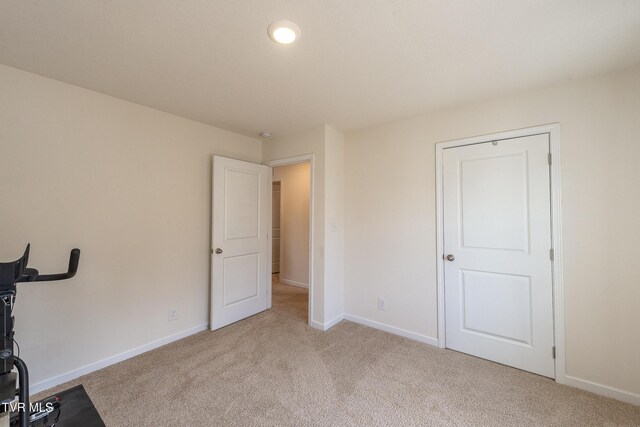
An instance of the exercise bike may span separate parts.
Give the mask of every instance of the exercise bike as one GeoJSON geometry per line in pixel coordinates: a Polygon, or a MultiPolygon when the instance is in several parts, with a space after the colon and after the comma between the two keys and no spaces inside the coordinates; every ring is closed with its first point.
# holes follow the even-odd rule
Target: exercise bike
{"type": "Polygon", "coordinates": [[[22,257],[16,261],[5,263],[0,263],[0,421],[7,425],[25,427],[56,425],[62,408],[59,400],[56,395],[34,404],[29,403],[29,387],[28,370],[24,361],[14,353],[14,318],[12,313],[16,297],[16,284],[22,282],[34,282],[63,280],[71,278],[76,274],[79,262],[80,250],[75,248],[71,251],[68,269],[66,273],[54,274],[39,274],[38,270],[31,268],[27,268],[30,248],[29,243],[22,257]],[[18,372],[13,372],[14,366],[18,372]]]}

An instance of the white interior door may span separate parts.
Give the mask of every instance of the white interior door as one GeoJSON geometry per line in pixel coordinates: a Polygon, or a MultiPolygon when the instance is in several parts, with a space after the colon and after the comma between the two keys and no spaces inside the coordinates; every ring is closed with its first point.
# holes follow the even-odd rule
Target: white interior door
{"type": "Polygon", "coordinates": [[[212,281],[210,330],[217,329],[265,310],[267,306],[270,278],[269,230],[271,226],[269,213],[271,192],[271,167],[222,157],[214,156],[213,176],[212,239],[212,281]]]}
{"type": "Polygon", "coordinates": [[[445,264],[445,289],[446,347],[549,377],[555,378],[553,322],[550,198],[549,134],[531,136],[445,149],[443,153],[444,242],[445,264]]]}

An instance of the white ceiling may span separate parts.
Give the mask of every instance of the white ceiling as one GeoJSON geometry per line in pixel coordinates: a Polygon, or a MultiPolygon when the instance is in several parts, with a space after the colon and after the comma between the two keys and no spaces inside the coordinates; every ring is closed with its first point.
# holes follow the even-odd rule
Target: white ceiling
{"type": "Polygon", "coordinates": [[[5,64],[251,136],[268,129],[278,136],[327,123],[346,131],[437,109],[640,64],[640,0],[209,0],[1,0],[0,5],[0,62],[5,64]],[[293,21],[301,27],[301,39],[291,46],[277,45],[267,37],[267,24],[282,17],[293,21]]]}

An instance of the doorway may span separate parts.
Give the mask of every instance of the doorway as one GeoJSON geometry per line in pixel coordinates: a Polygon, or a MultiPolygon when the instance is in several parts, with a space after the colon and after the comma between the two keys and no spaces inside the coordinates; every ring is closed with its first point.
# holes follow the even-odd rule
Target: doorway
{"type": "MultiPolygon", "coordinates": [[[[296,311],[297,317],[311,325],[313,317],[313,226],[314,222],[313,201],[313,177],[314,155],[306,155],[273,161],[263,165],[213,155],[212,185],[211,290],[210,329],[215,330],[273,307],[284,307],[296,311]],[[284,244],[280,241],[276,266],[272,257],[273,224],[272,217],[274,167],[283,167],[298,164],[306,165],[306,179],[279,179],[281,194],[284,182],[307,189],[306,199],[301,202],[299,198],[293,197],[294,209],[285,209],[296,214],[293,231],[306,229],[307,243],[284,244]],[[288,277],[287,265],[297,270],[297,274],[288,277]],[[272,274],[274,267],[278,270],[275,285],[272,274]],[[286,274],[282,284],[279,275],[282,271],[286,274]],[[294,261],[289,262],[289,254],[295,254],[294,261]],[[274,284],[278,295],[273,298],[274,284]],[[306,208],[300,217],[300,208],[306,208]],[[294,307],[290,304],[293,300],[297,301],[294,307]],[[301,267],[307,271],[300,273],[301,267]],[[288,291],[278,293],[278,289],[288,291]]],[[[291,231],[286,235],[301,236],[291,231]]],[[[277,233],[281,241],[283,236],[277,233]]],[[[285,189],[285,200],[288,193],[285,189]]]]}
{"type": "Polygon", "coordinates": [[[287,164],[277,165],[272,168],[272,305],[272,309],[285,312],[307,323],[310,322],[310,315],[311,252],[311,164],[309,160],[287,164]]]}
{"type": "Polygon", "coordinates": [[[556,126],[547,126],[437,144],[438,266],[439,346],[448,348],[553,378],[560,382],[564,382],[564,358],[560,224],[559,199],[559,168],[552,163],[557,149],[556,126]]]}
{"type": "Polygon", "coordinates": [[[272,272],[272,276],[280,273],[280,243],[281,221],[280,217],[281,203],[281,182],[279,181],[273,180],[272,185],[272,272]]]}

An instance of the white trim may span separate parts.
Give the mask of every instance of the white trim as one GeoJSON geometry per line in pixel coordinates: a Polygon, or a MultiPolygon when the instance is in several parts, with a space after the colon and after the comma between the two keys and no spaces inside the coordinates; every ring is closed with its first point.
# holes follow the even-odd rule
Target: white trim
{"type": "MultiPolygon", "coordinates": [[[[268,214],[267,225],[268,229],[267,236],[268,244],[267,257],[269,261],[269,276],[267,280],[266,293],[266,309],[271,309],[272,305],[272,281],[273,257],[272,252],[273,248],[272,237],[273,232],[272,228],[273,220],[272,222],[273,205],[273,171],[271,168],[268,175],[269,185],[268,210],[268,214]]],[[[213,295],[213,290],[210,294],[213,295]]],[[[282,245],[281,241],[280,248],[282,245]]]]}
{"type": "Polygon", "coordinates": [[[331,328],[339,323],[343,320],[344,320],[344,314],[340,314],[324,324],[325,330],[327,330],[331,328]]]}
{"type": "Polygon", "coordinates": [[[442,161],[443,147],[437,144],[435,147],[436,152],[435,156],[436,162],[436,220],[437,225],[436,232],[436,244],[437,248],[436,261],[437,298],[438,310],[437,308],[438,348],[445,348],[445,318],[444,271],[444,265],[443,261],[444,252],[443,248],[444,244],[444,224],[442,200],[443,200],[443,166],[442,161]]]}
{"type": "Polygon", "coordinates": [[[590,392],[632,404],[640,406],[640,394],[633,393],[601,384],[578,378],[567,375],[565,377],[566,381],[566,385],[578,388],[590,392]]]}
{"type": "Polygon", "coordinates": [[[556,382],[562,384],[566,383],[565,334],[564,299],[562,223],[561,171],[559,125],[555,124],[549,128],[551,163],[550,173],[551,187],[551,211],[552,245],[554,252],[554,259],[552,263],[553,285],[554,293],[553,297],[554,311],[554,335],[556,350],[556,382]]]}
{"type": "Polygon", "coordinates": [[[63,373],[31,385],[30,386],[30,393],[35,394],[72,380],[82,376],[128,359],[197,333],[207,330],[209,325],[207,322],[199,325],[166,337],[155,340],[148,343],[114,355],[83,366],[79,368],[63,373]]]}
{"type": "Polygon", "coordinates": [[[315,329],[321,331],[326,331],[328,330],[337,324],[344,320],[344,315],[340,314],[328,322],[324,323],[313,321],[309,322],[309,326],[310,326],[315,329]]]}
{"type": "Polygon", "coordinates": [[[280,278],[279,281],[280,283],[288,285],[297,287],[309,289],[309,285],[306,283],[299,282],[291,280],[285,279],[280,278]]]}
{"type": "Polygon", "coordinates": [[[516,138],[525,136],[529,136],[548,133],[557,132],[559,126],[559,122],[550,124],[525,128],[482,135],[459,139],[451,140],[437,143],[436,146],[437,152],[441,151],[442,149],[475,144],[500,140],[516,138]]]}
{"type": "Polygon", "coordinates": [[[309,326],[317,330],[324,331],[324,324],[321,323],[316,321],[311,320],[309,323],[309,326]]]}
{"type": "MultiPolygon", "coordinates": [[[[312,328],[323,330],[324,324],[314,321],[314,300],[313,296],[314,282],[314,269],[315,265],[314,260],[314,208],[315,204],[314,199],[314,175],[315,171],[314,158],[314,154],[303,155],[290,157],[263,162],[263,164],[272,168],[274,167],[300,163],[309,162],[310,166],[310,199],[309,214],[310,218],[309,225],[309,274],[308,287],[309,291],[308,296],[308,323],[312,328]]],[[[269,282],[268,289],[269,308],[271,301],[271,282],[269,282]]],[[[271,222],[271,216],[272,212],[270,203],[270,210],[269,219],[271,222]]],[[[271,247],[271,241],[269,246],[271,247]]]]}
{"type": "Polygon", "coordinates": [[[549,133],[550,150],[552,157],[552,163],[550,168],[551,194],[552,245],[554,250],[553,274],[554,336],[556,349],[555,370],[556,382],[564,384],[566,376],[565,371],[564,302],[563,263],[562,238],[562,223],[559,136],[559,123],[545,125],[508,131],[437,143],[435,147],[436,153],[436,207],[437,233],[437,282],[438,304],[438,346],[444,349],[446,344],[445,321],[444,280],[444,242],[443,229],[444,225],[443,210],[443,172],[442,157],[444,149],[492,141],[549,133]]]}
{"type": "Polygon", "coordinates": [[[267,161],[262,164],[267,166],[274,167],[294,164],[307,162],[308,161],[312,161],[314,158],[314,154],[304,154],[306,155],[295,156],[278,159],[267,161]]]}
{"type": "Polygon", "coordinates": [[[344,320],[345,320],[360,324],[380,330],[396,335],[411,339],[423,343],[433,346],[438,346],[438,339],[433,337],[413,332],[386,324],[368,319],[359,316],[348,314],[344,314],[344,320]]]}
{"type": "Polygon", "coordinates": [[[315,321],[313,321],[313,320],[309,322],[309,326],[313,328],[314,329],[321,331],[326,331],[325,326],[323,323],[315,321]]]}

